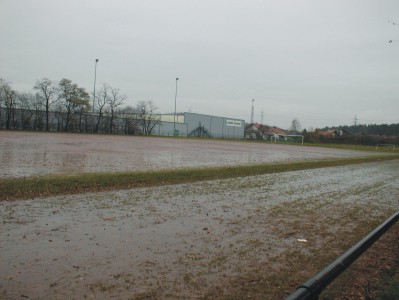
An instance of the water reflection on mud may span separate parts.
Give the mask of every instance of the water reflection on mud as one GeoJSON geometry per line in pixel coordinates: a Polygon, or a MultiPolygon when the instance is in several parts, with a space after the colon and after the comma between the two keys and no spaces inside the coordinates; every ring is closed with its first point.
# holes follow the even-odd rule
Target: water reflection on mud
{"type": "Polygon", "coordinates": [[[373,154],[354,151],[322,148],[304,147],[293,147],[287,145],[222,141],[216,140],[179,139],[127,136],[89,135],[81,134],[22,132],[0,131],[0,178],[4,178],[54,174],[73,174],[85,172],[109,172],[176,168],[246,164],[265,162],[278,162],[330,158],[352,157],[373,154]]]}
{"type": "Polygon", "coordinates": [[[317,227],[329,218],[334,217],[334,226],[325,229],[324,235],[332,237],[338,232],[349,230],[341,222],[347,218],[348,209],[352,207],[365,209],[364,217],[381,217],[398,204],[399,186],[399,161],[370,164],[284,173],[181,185],[62,196],[0,203],[0,217],[2,221],[0,228],[0,297],[15,299],[23,296],[32,299],[110,299],[197,299],[205,296],[209,291],[228,292],[230,280],[260,268],[278,271],[285,261],[277,261],[279,265],[270,265],[268,261],[294,248],[298,251],[315,251],[331,245],[325,240],[318,237],[317,227]],[[294,213],[290,216],[293,227],[289,228],[283,219],[276,219],[276,212],[294,202],[294,213]],[[302,210],[311,210],[313,230],[299,231],[297,224],[303,223],[302,210]],[[296,243],[297,238],[307,238],[308,244],[296,243]],[[367,209],[368,204],[379,208],[372,211],[367,209]]]}

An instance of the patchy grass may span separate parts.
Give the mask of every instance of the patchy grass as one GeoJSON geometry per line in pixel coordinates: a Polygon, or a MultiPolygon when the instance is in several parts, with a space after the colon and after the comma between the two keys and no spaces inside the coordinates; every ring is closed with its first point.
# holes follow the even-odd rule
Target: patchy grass
{"type": "Polygon", "coordinates": [[[399,245],[398,240],[399,228],[399,224],[396,224],[386,233],[361,256],[343,273],[329,286],[325,290],[321,295],[329,299],[359,299],[390,300],[399,299],[399,245]]]}
{"type": "MultiPolygon", "coordinates": [[[[37,224],[43,224],[57,210],[64,211],[59,225],[54,217],[54,225],[42,229],[62,239],[77,236],[73,227],[80,228],[81,216],[88,216],[87,220],[83,219],[86,228],[99,225],[105,229],[104,236],[114,236],[108,229],[122,229],[109,242],[95,246],[101,249],[115,249],[120,255],[113,257],[97,257],[106,261],[108,265],[95,266],[96,261],[89,261],[85,266],[91,270],[91,275],[80,285],[93,297],[116,297],[130,299],[194,299],[283,299],[299,285],[317,273],[384,220],[397,205],[397,169],[399,160],[387,162],[311,171],[273,174],[269,176],[244,177],[232,180],[208,181],[198,184],[160,187],[113,193],[98,193],[50,199],[39,199],[33,203],[23,201],[4,203],[4,222],[13,222],[22,218],[37,218],[37,224]],[[146,241],[157,241],[149,243],[133,240],[128,244],[116,243],[120,239],[137,235],[144,232],[146,241]],[[65,224],[63,220],[69,220],[70,232],[58,229],[65,224]],[[165,237],[159,238],[152,234],[158,227],[165,237]],[[109,265],[119,266],[113,275],[109,265]],[[96,211],[96,207],[110,208],[103,211],[96,211]],[[136,258],[139,253],[145,254],[140,258],[136,258]],[[165,225],[155,225],[165,221],[165,225]],[[299,238],[308,242],[298,242],[299,238]]],[[[380,266],[391,266],[390,261],[386,260],[358,273],[342,273],[343,282],[349,284],[374,272],[380,266]]],[[[18,247],[21,238],[29,227],[36,243],[40,226],[21,226],[20,231],[13,231],[8,241],[18,247]]],[[[356,286],[357,291],[371,291],[374,287],[372,280],[367,279],[356,286]]],[[[385,242],[375,257],[384,258],[397,251],[381,252],[389,249],[385,242]]],[[[331,290],[340,292],[334,299],[367,299],[363,297],[341,297],[341,283],[331,290]]],[[[80,241],[94,240],[94,231],[80,241]]],[[[30,234],[23,238],[24,246],[29,247],[30,234]]],[[[53,296],[61,287],[53,286],[53,296]]],[[[63,280],[74,280],[75,276],[70,278],[62,276],[63,280]]],[[[370,266],[368,259],[361,267],[370,266]]],[[[21,294],[16,285],[16,295],[21,294]]],[[[13,230],[17,226],[5,226],[13,230]]],[[[46,290],[49,283],[43,283],[46,290]]],[[[59,256],[64,257],[60,248],[59,256]]]]}
{"type": "Polygon", "coordinates": [[[351,164],[358,164],[379,161],[398,159],[398,155],[382,155],[369,157],[336,159],[330,159],[307,161],[273,164],[262,164],[189,169],[160,170],[154,171],[123,172],[115,173],[89,173],[67,176],[60,175],[6,179],[0,179],[0,201],[31,198],[56,195],[59,194],[71,194],[88,192],[145,187],[196,182],[201,181],[231,178],[292,171],[340,166],[351,164]]]}
{"type": "Polygon", "coordinates": [[[386,281],[385,285],[384,290],[381,294],[377,299],[380,300],[392,300],[399,299],[399,279],[390,279],[386,281]]]}
{"type": "Polygon", "coordinates": [[[387,153],[398,153],[397,151],[393,151],[391,147],[385,147],[381,146],[377,148],[377,146],[364,145],[360,145],[340,144],[325,144],[319,143],[315,144],[309,143],[304,143],[305,146],[321,147],[326,148],[332,148],[349,150],[366,151],[378,152],[387,153]]]}
{"type": "MultiPolygon", "coordinates": [[[[259,264],[252,270],[248,269],[241,275],[232,280],[229,285],[229,290],[222,291],[215,290],[208,293],[205,299],[284,299],[305,281],[312,277],[328,265],[382,222],[386,216],[370,217],[367,211],[379,208],[377,204],[349,204],[332,205],[326,202],[322,209],[315,205],[305,211],[300,210],[297,203],[286,203],[281,205],[282,209],[270,210],[270,217],[276,225],[273,230],[282,240],[293,239],[290,249],[259,264]],[[303,235],[309,241],[305,243],[296,243],[296,237],[303,235]],[[340,225],[336,226],[335,215],[339,219],[340,225]],[[342,215],[342,211],[346,211],[346,215],[342,215]]],[[[384,295],[396,295],[397,290],[396,281],[389,279],[378,284],[381,272],[385,272],[386,267],[392,266],[392,254],[399,253],[392,248],[398,248],[395,236],[398,232],[398,225],[395,230],[391,230],[391,234],[387,234],[373,245],[371,251],[367,251],[326,290],[323,295],[331,298],[326,299],[376,299],[374,298],[366,298],[368,290],[378,291],[384,295]],[[388,243],[392,249],[386,247],[388,243]]],[[[396,298],[376,298],[380,299],[398,299],[396,298]]],[[[398,268],[396,263],[392,268],[398,268]]],[[[388,216],[390,211],[385,212],[388,216]]],[[[372,296],[378,294],[373,292],[372,296]]]]}
{"type": "Polygon", "coordinates": [[[322,143],[312,143],[304,141],[304,143],[302,146],[301,142],[289,142],[281,141],[277,143],[270,141],[245,140],[245,142],[252,143],[262,143],[282,145],[288,145],[301,147],[306,146],[311,147],[315,147],[330,148],[350,150],[363,151],[367,151],[387,153],[398,153],[398,147],[395,148],[395,151],[393,151],[392,146],[385,147],[381,146],[377,148],[377,145],[364,145],[344,144],[322,143]]]}

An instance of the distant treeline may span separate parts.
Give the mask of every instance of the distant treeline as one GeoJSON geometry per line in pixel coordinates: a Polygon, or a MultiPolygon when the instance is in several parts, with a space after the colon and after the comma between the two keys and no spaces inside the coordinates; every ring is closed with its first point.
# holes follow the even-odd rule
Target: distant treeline
{"type": "Polygon", "coordinates": [[[368,125],[344,126],[331,127],[327,127],[310,132],[304,130],[303,133],[305,141],[313,143],[325,143],[365,145],[390,144],[399,145],[399,124],[383,124],[379,125],[373,124],[368,125]]]}
{"type": "Polygon", "coordinates": [[[345,126],[331,127],[326,127],[322,129],[323,131],[335,129],[342,129],[347,132],[353,135],[367,135],[390,136],[399,136],[399,123],[395,124],[384,124],[376,125],[378,124],[360,125],[345,126]]]}

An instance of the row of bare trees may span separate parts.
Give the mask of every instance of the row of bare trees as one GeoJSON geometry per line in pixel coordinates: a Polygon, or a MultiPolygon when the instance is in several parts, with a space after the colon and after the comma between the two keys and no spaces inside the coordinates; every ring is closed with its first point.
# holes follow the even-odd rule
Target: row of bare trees
{"type": "Polygon", "coordinates": [[[31,92],[18,92],[12,88],[11,84],[0,78],[0,128],[9,129],[25,129],[45,131],[71,131],[105,133],[146,134],[152,134],[154,128],[160,121],[160,116],[155,113],[157,108],[152,101],[139,101],[135,107],[128,106],[122,107],[127,98],[119,89],[104,83],[97,92],[94,100],[95,110],[92,114],[89,93],[82,87],[68,79],[62,79],[59,83],[46,78],[37,80],[31,92]]]}
{"type": "MultiPolygon", "coordinates": [[[[109,121],[111,125],[114,121],[115,115],[115,111],[116,113],[118,107],[122,105],[126,99],[126,96],[121,94],[120,90],[112,87],[108,84],[104,83],[97,93],[95,97],[95,101],[97,105],[98,111],[97,120],[95,130],[95,132],[98,132],[100,123],[102,118],[104,117],[104,113],[107,113],[111,116],[109,121]]],[[[112,134],[112,125],[110,127],[111,132],[112,134]]]]}

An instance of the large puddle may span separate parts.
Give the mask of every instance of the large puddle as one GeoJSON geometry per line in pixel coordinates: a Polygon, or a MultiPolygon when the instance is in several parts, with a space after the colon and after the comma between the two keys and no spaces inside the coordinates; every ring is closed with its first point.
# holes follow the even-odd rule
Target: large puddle
{"type": "MultiPolygon", "coordinates": [[[[298,209],[291,219],[301,222],[301,209],[316,205],[314,217],[315,225],[323,222],[323,218],[333,215],[337,222],[328,232],[333,237],[336,231],[345,230],[339,219],[345,216],[347,207],[354,205],[361,207],[378,203],[379,210],[366,212],[365,216],[385,216],[387,212],[398,207],[399,185],[399,160],[387,162],[275,174],[182,185],[63,196],[0,203],[1,224],[0,229],[0,297],[15,299],[179,299],[196,299],[207,296],[209,292],[228,293],[230,280],[255,269],[260,265],[267,266],[268,260],[295,247],[309,251],[327,246],[327,241],[318,238],[316,232],[287,229],[277,221],[271,211],[282,204],[297,203],[298,209]],[[306,244],[296,241],[303,238],[309,240],[306,244]]],[[[170,146],[174,143],[166,139],[138,139],[144,143],[164,143],[170,146]]],[[[249,144],[226,143],[231,146],[253,147],[249,144]]],[[[136,139],[120,138],[127,143],[133,143],[136,139]]],[[[95,153],[100,156],[105,154],[97,149],[95,153]]],[[[201,141],[193,141],[189,143],[201,145],[201,141]]],[[[81,141],[87,146],[94,142],[81,141]]],[[[127,156],[129,151],[119,150],[127,156]]],[[[228,153],[235,153],[230,148],[228,153]]]]}
{"type": "Polygon", "coordinates": [[[292,146],[279,144],[251,143],[240,141],[201,140],[195,139],[174,139],[150,137],[53,133],[0,131],[0,178],[20,177],[36,175],[63,174],[73,174],[85,172],[110,172],[163,169],[210,166],[219,166],[268,162],[283,162],[313,159],[352,157],[361,156],[369,156],[374,153],[367,152],[311,147],[292,146]]]}

